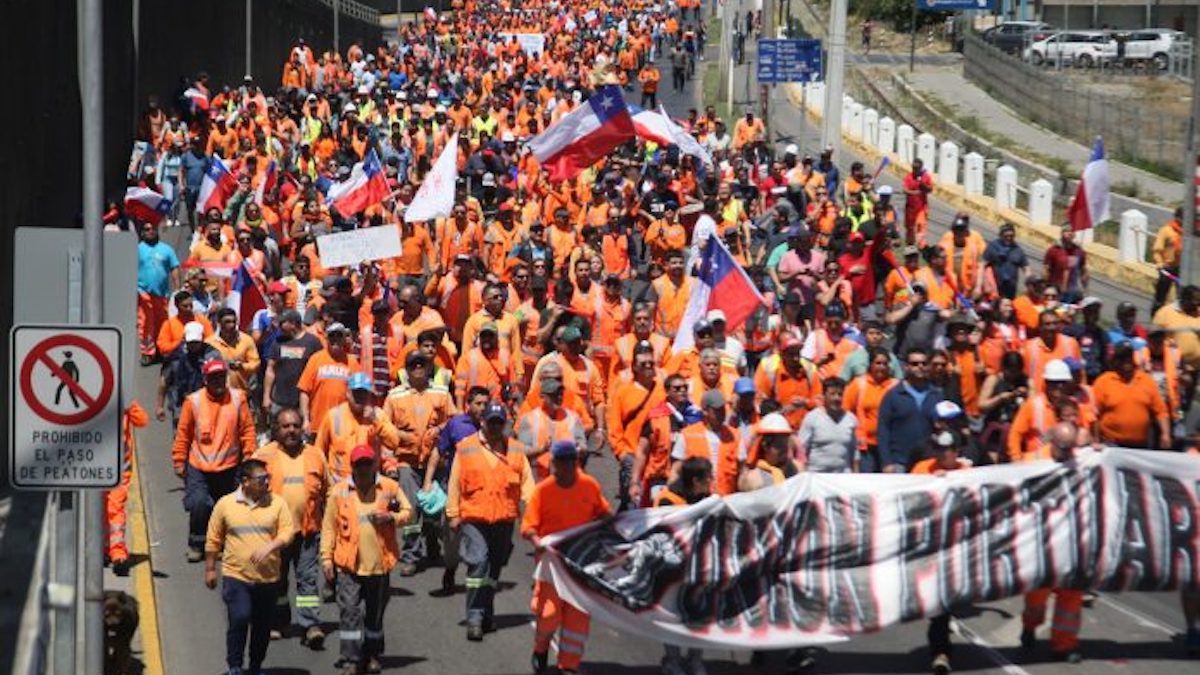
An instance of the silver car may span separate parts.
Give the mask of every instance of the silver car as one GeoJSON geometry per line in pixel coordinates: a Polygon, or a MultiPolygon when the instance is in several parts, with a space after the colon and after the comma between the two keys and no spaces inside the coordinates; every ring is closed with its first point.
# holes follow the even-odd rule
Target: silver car
{"type": "Polygon", "coordinates": [[[1025,49],[1023,55],[1025,59],[1034,65],[1059,62],[1084,68],[1088,68],[1112,61],[1117,55],[1117,42],[1113,34],[1103,31],[1062,31],[1034,43],[1025,49]]]}

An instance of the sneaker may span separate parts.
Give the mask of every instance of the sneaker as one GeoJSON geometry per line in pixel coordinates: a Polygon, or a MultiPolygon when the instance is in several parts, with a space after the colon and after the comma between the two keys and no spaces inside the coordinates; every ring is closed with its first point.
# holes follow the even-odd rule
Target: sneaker
{"type": "Polygon", "coordinates": [[[361,675],[361,672],[357,664],[353,663],[343,663],[341,671],[341,675],[361,675]]]}
{"type": "Polygon", "coordinates": [[[203,550],[189,547],[186,557],[188,563],[198,563],[204,560],[204,554],[203,550]]]}
{"type": "Polygon", "coordinates": [[[1023,649],[1028,650],[1034,649],[1036,642],[1035,632],[1031,629],[1025,629],[1021,631],[1020,642],[1023,649]]]}
{"type": "Polygon", "coordinates": [[[1200,656],[1200,629],[1192,628],[1187,631],[1185,642],[1187,653],[1191,656],[1200,656]]]}
{"type": "Polygon", "coordinates": [[[275,641],[283,639],[283,631],[276,629],[271,629],[269,633],[270,640],[275,641]]]}
{"type": "Polygon", "coordinates": [[[310,649],[315,651],[323,649],[326,636],[321,627],[315,625],[309,627],[306,631],[302,639],[302,644],[310,649]]]}
{"type": "Polygon", "coordinates": [[[123,560],[113,561],[111,565],[112,572],[119,577],[128,577],[130,566],[128,559],[123,560]]]}
{"type": "Polygon", "coordinates": [[[948,655],[944,654],[939,654],[933,659],[932,666],[932,673],[935,675],[949,675],[951,671],[950,661],[948,655]]]}
{"type": "Polygon", "coordinates": [[[707,675],[707,671],[703,661],[703,652],[700,650],[692,650],[689,655],[688,662],[688,668],[691,674],[692,675],[707,675]]]}
{"type": "Polygon", "coordinates": [[[377,657],[373,656],[367,661],[365,668],[366,673],[374,674],[383,672],[381,663],[377,657]]]}
{"type": "Polygon", "coordinates": [[[1091,591],[1087,591],[1083,593],[1083,597],[1082,601],[1085,608],[1092,608],[1098,598],[1098,593],[1091,591]]]}
{"type": "Polygon", "coordinates": [[[444,570],[441,581],[441,590],[444,594],[449,595],[453,593],[455,588],[454,577],[455,577],[454,570],[444,570]]]}
{"type": "Polygon", "coordinates": [[[466,634],[467,640],[478,642],[483,640],[484,631],[482,625],[478,624],[472,624],[467,626],[467,632],[466,634]]]}
{"type": "Polygon", "coordinates": [[[682,662],[675,658],[664,656],[662,660],[661,665],[663,675],[688,675],[687,671],[683,666],[682,662]]]}
{"type": "Polygon", "coordinates": [[[1083,662],[1082,654],[1077,650],[1073,650],[1068,652],[1057,652],[1053,655],[1055,659],[1071,664],[1077,664],[1083,662]]]}
{"type": "Polygon", "coordinates": [[[548,652],[533,652],[531,658],[531,666],[533,673],[537,674],[546,672],[548,668],[548,652]]]}
{"type": "Polygon", "coordinates": [[[397,572],[403,577],[409,577],[413,576],[417,573],[418,569],[416,564],[409,562],[402,562],[397,565],[397,572]]]}

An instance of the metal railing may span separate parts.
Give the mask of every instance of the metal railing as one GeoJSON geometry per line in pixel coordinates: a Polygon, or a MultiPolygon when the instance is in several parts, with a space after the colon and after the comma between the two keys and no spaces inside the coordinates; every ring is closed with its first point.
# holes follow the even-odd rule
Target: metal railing
{"type": "MultiPolygon", "coordinates": [[[[337,6],[340,13],[348,17],[360,20],[373,25],[380,25],[380,14],[377,9],[352,0],[337,0],[337,6]]],[[[323,4],[332,9],[334,6],[334,0],[318,0],[323,4]]]]}

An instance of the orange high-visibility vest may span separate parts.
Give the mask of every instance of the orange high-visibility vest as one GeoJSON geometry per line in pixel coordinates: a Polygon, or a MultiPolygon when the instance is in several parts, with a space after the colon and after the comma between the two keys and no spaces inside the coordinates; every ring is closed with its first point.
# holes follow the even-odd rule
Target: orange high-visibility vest
{"type": "MultiPolygon", "coordinates": [[[[396,535],[397,529],[393,524],[375,525],[366,520],[360,521],[356,491],[353,481],[345,480],[336,486],[331,496],[331,505],[336,513],[337,533],[334,544],[333,561],[341,569],[353,571],[358,569],[359,539],[359,527],[365,524],[374,527],[381,548],[382,564],[385,569],[390,571],[396,564],[399,558],[399,549],[396,535]]],[[[376,478],[375,503],[377,510],[387,511],[389,503],[393,498],[403,498],[397,482],[382,475],[376,478]]]]}
{"type": "MultiPolygon", "coordinates": [[[[733,429],[723,426],[718,434],[719,444],[717,452],[717,461],[714,466],[717,494],[724,496],[737,492],[737,485],[740,441],[738,433],[733,429]]],[[[685,446],[685,458],[700,457],[712,460],[713,455],[708,435],[709,430],[705,422],[697,422],[683,429],[682,434],[685,446]]]]}

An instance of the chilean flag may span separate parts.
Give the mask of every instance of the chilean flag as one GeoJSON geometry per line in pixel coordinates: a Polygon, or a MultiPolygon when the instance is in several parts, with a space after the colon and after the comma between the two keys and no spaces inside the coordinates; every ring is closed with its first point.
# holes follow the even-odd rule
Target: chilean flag
{"type": "Polygon", "coordinates": [[[390,193],[382,167],[373,148],[367,154],[364,161],[356,164],[347,180],[333,185],[328,190],[327,199],[343,217],[348,218],[375,204],[382,202],[390,193]]]}
{"type": "Polygon", "coordinates": [[[249,327],[255,314],[260,310],[267,309],[267,303],[261,291],[255,283],[244,263],[233,269],[231,289],[227,297],[226,306],[234,309],[238,316],[239,330],[246,331],[249,327]]]}
{"type": "Polygon", "coordinates": [[[144,187],[128,187],[125,196],[125,211],[127,215],[141,222],[157,225],[170,210],[171,202],[155,191],[144,187]]]}
{"type": "Polygon", "coordinates": [[[661,114],[655,111],[646,110],[632,104],[627,105],[632,119],[636,135],[640,138],[651,141],[657,144],[664,146],[672,144],[671,130],[661,114]]]}
{"type": "Polygon", "coordinates": [[[220,157],[214,155],[207,168],[199,190],[197,202],[197,210],[202,213],[211,208],[218,208],[223,210],[227,201],[237,188],[237,180],[220,157]]]}
{"type": "Polygon", "coordinates": [[[694,343],[693,327],[696,322],[704,318],[710,310],[718,309],[725,313],[728,331],[736,330],[759,307],[766,302],[746,272],[734,259],[730,252],[717,236],[710,236],[703,250],[699,273],[672,347],[674,353],[690,348],[694,343]]]}
{"type": "Polygon", "coordinates": [[[201,110],[207,111],[209,108],[209,100],[207,94],[195,87],[190,87],[184,92],[183,96],[190,101],[192,107],[192,111],[201,110]]]}
{"type": "Polygon", "coordinates": [[[264,203],[264,196],[276,186],[278,178],[277,165],[276,160],[272,159],[269,163],[265,172],[264,177],[257,188],[255,194],[255,200],[258,205],[262,206],[264,203]]]}
{"type": "Polygon", "coordinates": [[[528,142],[528,146],[540,164],[546,168],[552,180],[564,180],[574,177],[609,153],[613,148],[636,136],[634,125],[619,85],[607,85],[601,87],[584,103],[528,142]]]}
{"type": "Polygon", "coordinates": [[[1067,217],[1073,230],[1077,231],[1090,229],[1111,218],[1110,208],[1109,173],[1102,137],[1097,137],[1090,159],[1083,171],[1074,197],[1067,211],[1067,217]]]}
{"type": "Polygon", "coordinates": [[[424,10],[424,14],[425,18],[428,23],[436,23],[438,20],[438,15],[436,11],[430,6],[426,6],[424,10]]]}

